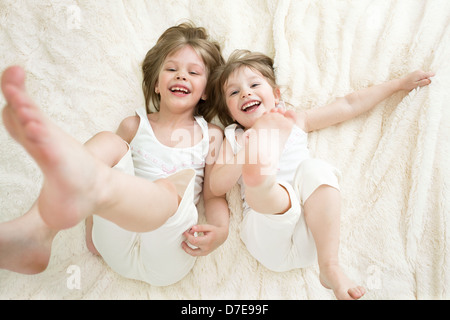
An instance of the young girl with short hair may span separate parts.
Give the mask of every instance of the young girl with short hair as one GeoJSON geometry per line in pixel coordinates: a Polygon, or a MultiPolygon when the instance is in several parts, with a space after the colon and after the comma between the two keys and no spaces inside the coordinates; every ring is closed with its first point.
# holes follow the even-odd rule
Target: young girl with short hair
{"type": "Polygon", "coordinates": [[[355,117],[369,110],[386,98],[400,90],[408,90],[429,84],[432,73],[417,71],[402,78],[393,80],[352,93],[323,107],[296,112],[284,109],[279,88],[276,83],[272,59],[266,55],[239,49],[231,55],[226,64],[217,69],[212,79],[217,115],[225,127],[225,136],[218,157],[211,174],[211,189],[216,196],[226,193],[238,182],[241,186],[241,193],[244,203],[244,214],[241,229],[241,238],[249,251],[257,260],[269,269],[280,272],[308,266],[318,260],[321,284],[332,290],[338,299],[357,299],[364,295],[365,289],[348,278],[341,268],[338,257],[340,226],[340,214],[339,171],[324,161],[310,157],[307,145],[307,132],[327,127],[355,117]]]}

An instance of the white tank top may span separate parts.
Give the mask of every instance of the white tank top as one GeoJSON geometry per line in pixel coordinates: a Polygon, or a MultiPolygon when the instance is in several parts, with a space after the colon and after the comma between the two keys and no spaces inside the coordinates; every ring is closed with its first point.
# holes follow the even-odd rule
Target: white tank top
{"type": "MultiPolygon", "coordinates": [[[[294,176],[299,165],[304,160],[310,158],[310,154],[307,145],[307,140],[308,136],[307,133],[297,126],[295,125],[292,130],[281,155],[277,175],[277,181],[284,181],[293,184],[294,176]]],[[[231,146],[234,154],[238,153],[242,147],[236,140],[236,134],[237,124],[231,124],[225,128],[224,133],[227,140],[231,146]]],[[[241,187],[241,196],[244,201],[244,210],[248,210],[248,206],[245,200],[245,190],[242,181],[242,176],[238,182],[241,187]]]]}
{"type": "Polygon", "coordinates": [[[190,147],[182,148],[170,147],[163,144],[156,138],[151,125],[147,117],[145,108],[136,110],[136,114],[140,117],[140,123],[137,132],[130,145],[136,175],[153,181],[159,179],[164,178],[181,170],[189,168],[194,169],[196,173],[195,184],[195,203],[198,203],[202,188],[206,158],[209,148],[209,144],[208,123],[200,116],[195,117],[197,124],[201,127],[202,133],[202,140],[198,143],[190,147]]]}

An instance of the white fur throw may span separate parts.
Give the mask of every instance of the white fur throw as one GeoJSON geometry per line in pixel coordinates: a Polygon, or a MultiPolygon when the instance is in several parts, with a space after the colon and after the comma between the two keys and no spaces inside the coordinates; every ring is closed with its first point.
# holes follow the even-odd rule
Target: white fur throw
{"type": "MultiPolygon", "coordinates": [[[[341,182],[342,206],[340,259],[349,276],[368,289],[364,299],[450,299],[450,0],[368,0],[324,1],[255,0],[95,1],[51,0],[33,1],[1,0],[0,5],[0,71],[13,64],[23,65],[27,73],[27,88],[33,98],[53,120],[82,143],[102,130],[115,131],[121,120],[144,105],[140,65],[146,53],[165,29],[188,19],[205,28],[222,46],[225,58],[236,48],[263,52],[274,58],[280,83],[284,89],[284,99],[298,108],[318,108],[338,96],[400,76],[419,68],[436,72],[431,85],[411,92],[395,94],[366,114],[340,125],[310,134],[309,143],[312,153],[339,168],[344,175],[341,182]]],[[[60,232],[54,240],[52,256],[47,270],[40,274],[29,276],[0,269],[0,299],[334,299],[332,292],[320,286],[317,266],[283,273],[270,272],[251,257],[240,240],[241,203],[237,185],[228,195],[231,218],[229,239],[209,256],[199,258],[191,272],[179,282],[167,287],[156,287],[116,275],[103,261],[89,252],[84,241],[84,223],[60,232]],[[70,282],[75,274],[79,275],[80,285],[70,282]]],[[[40,170],[19,144],[14,141],[0,125],[0,223],[19,217],[30,208],[39,193],[42,177],[40,170]]],[[[0,105],[4,106],[5,99],[0,94],[0,105]]]]}

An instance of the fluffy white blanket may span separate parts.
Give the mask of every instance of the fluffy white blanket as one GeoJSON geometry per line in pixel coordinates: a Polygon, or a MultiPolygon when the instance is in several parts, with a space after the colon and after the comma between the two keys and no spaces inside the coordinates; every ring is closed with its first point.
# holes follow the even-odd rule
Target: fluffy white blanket
{"type": "MultiPolygon", "coordinates": [[[[311,134],[309,140],[312,153],[338,167],[343,172],[342,189],[341,261],[349,275],[369,290],[364,299],[450,299],[450,168],[448,161],[450,154],[450,2],[446,0],[382,0],[312,1],[266,0],[84,1],[62,0],[27,1],[1,0],[0,5],[0,70],[12,64],[19,64],[27,70],[27,87],[31,95],[50,117],[82,143],[98,131],[116,129],[121,119],[143,105],[140,64],[147,51],[166,28],[188,19],[205,28],[222,45],[225,58],[237,47],[263,52],[275,58],[279,80],[284,87],[284,99],[299,108],[317,108],[338,96],[402,75],[419,68],[437,72],[430,86],[391,97],[366,114],[346,123],[311,134]]],[[[31,276],[0,270],[0,299],[334,299],[333,294],[319,284],[317,266],[283,273],[270,272],[248,254],[239,237],[239,227],[242,217],[238,186],[227,195],[231,212],[230,236],[225,244],[208,256],[199,258],[191,272],[182,281],[167,287],[156,287],[116,275],[102,260],[88,252],[84,240],[84,224],[60,232],[54,240],[51,260],[46,272],[31,276]],[[79,275],[80,287],[72,280],[79,275]]],[[[43,179],[39,169],[25,151],[9,137],[4,127],[0,125],[0,222],[14,219],[27,211],[37,197],[43,179]]]]}

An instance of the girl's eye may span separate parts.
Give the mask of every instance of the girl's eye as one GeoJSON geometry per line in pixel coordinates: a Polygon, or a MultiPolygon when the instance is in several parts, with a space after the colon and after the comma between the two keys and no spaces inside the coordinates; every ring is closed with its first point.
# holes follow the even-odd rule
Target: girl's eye
{"type": "Polygon", "coordinates": [[[188,72],[193,75],[197,75],[198,73],[194,71],[190,71],[192,72],[188,72]]]}
{"type": "Polygon", "coordinates": [[[230,96],[233,96],[237,94],[238,92],[236,89],[234,92],[233,90],[230,94],[230,96]]]}
{"type": "Polygon", "coordinates": [[[251,85],[251,88],[255,88],[255,87],[259,86],[259,83],[255,83],[251,85]]]}
{"type": "Polygon", "coordinates": [[[177,70],[174,68],[167,68],[167,71],[171,71],[172,72],[177,70]]]}

